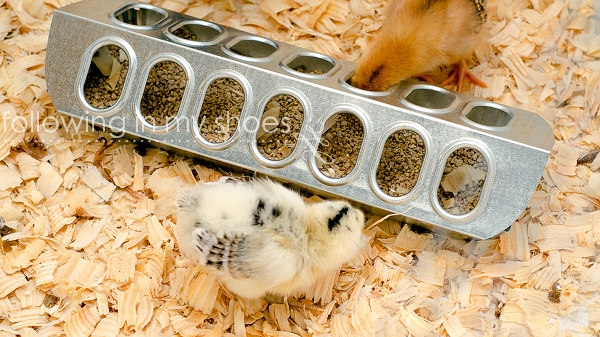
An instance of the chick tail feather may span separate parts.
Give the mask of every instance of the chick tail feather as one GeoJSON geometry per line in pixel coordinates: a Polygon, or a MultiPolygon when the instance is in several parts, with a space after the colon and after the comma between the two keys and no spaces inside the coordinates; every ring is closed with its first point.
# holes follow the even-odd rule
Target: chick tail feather
{"type": "Polygon", "coordinates": [[[222,237],[218,237],[213,233],[202,228],[196,228],[193,232],[193,245],[197,248],[199,255],[199,263],[221,272],[226,273],[236,278],[247,278],[252,276],[251,270],[244,259],[246,235],[237,234],[226,234],[222,237]]]}
{"type": "Polygon", "coordinates": [[[192,234],[193,236],[193,244],[198,250],[198,254],[200,264],[205,265],[209,264],[208,259],[214,246],[218,243],[217,237],[212,233],[202,228],[195,228],[192,234]]]}

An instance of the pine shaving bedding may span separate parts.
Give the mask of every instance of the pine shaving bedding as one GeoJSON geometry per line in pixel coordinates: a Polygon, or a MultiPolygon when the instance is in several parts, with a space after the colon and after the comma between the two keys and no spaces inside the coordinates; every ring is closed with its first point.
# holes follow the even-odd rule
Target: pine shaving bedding
{"type": "MultiPolygon", "coordinates": [[[[526,211],[508,232],[489,240],[459,240],[426,233],[387,219],[371,227],[380,217],[366,214],[370,245],[338,272],[327,276],[302,297],[270,304],[262,300],[245,301],[232,296],[214,277],[181,256],[173,233],[176,229],[174,199],[180,186],[215,181],[224,173],[154,148],[140,148],[130,143],[118,143],[105,150],[101,166],[94,160],[106,135],[74,123],[49,130],[38,127],[56,122],[57,115],[47,94],[44,73],[45,48],[52,11],[70,0],[0,0],[0,161],[0,215],[3,221],[2,254],[0,262],[0,336],[280,336],[597,336],[600,331],[600,263],[597,258],[600,235],[600,159],[577,165],[577,158],[600,147],[600,45],[591,0],[496,0],[487,3],[489,42],[476,50],[474,73],[487,82],[488,88],[467,88],[477,96],[539,113],[553,126],[557,142],[544,176],[526,211]]],[[[312,0],[218,1],[156,0],[154,4],[334,56],[355,60],[374,32],[385,23],[382,16],[385,2],[372,0],[312,0]]]]}

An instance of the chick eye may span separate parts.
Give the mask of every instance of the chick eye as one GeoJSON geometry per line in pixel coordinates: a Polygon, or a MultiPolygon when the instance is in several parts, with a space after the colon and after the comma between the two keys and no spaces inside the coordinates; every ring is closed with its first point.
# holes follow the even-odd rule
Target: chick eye
{"type": "Polygon", "coordinates": [[[335,215],[335,217],[329,219],[328,223],[328,227],[329,231],[332,231],[335,227],[339,226],[341,220],[343,216],[347,214],[349,210],[349,208],[345,206],[335,215]]]}

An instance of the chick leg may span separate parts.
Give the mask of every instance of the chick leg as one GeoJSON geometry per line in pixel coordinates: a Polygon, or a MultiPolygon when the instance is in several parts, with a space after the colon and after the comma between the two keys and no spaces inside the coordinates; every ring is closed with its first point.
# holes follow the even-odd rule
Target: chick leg
{"type": "Polygon", "coordinates": [[[424,73],[416,76],[415,77],[415,78],[430,84],[433,84],[434,82],[432,78],[424,73]]]}
{"type": "Polygon", "coordinates": [[[474,84],[487,89],[487,85],[479,79],[469,70],[465,60],[463,59],[456,64],[455,68],[451,74],[441,85],[443,86],[455,81],[457,84],[457,91],[461,93],[463,85],[465,76],[474,84]]]}

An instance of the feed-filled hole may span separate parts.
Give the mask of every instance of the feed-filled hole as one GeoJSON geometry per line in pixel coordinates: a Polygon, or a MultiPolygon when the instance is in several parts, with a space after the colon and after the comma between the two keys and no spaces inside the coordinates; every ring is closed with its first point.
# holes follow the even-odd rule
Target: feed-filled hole
{"type": "Polygon", "coordinates": [[[294,96],[287,94],[280,94],[271,98],[267,103],[263,111],[256,137],[257,146],[260,153],[270,160],[282,160],[288,157],[296,147],[302,124],[304,117],[304,108],[301,102],[294,96]]]}
{"type": "Polygon", "coordinates": [[[179,109],[188,79],[186,72],[177,62],[171,61],[162,61],[155,64],[149,72],[140,105],[142,116],[148,123],[158,126],[165,125],[175,119],[179,109]]]}
{"type": "Polygon", "coordinates": [[[132,7],[123,11],[115,16],[118,20],[124,23],[137,26],[151,26],[156,24],[165,18],[166,16],[165,14],[153,9],[140,7],[132,7]]]}
{"type": "Polygon", "coordinates": [[[390,135],[386,141],[376,173],[376,180],[379,187],[385,194],[395,197],[403,196],[411,191],[416,185],[426,152],[425,144],[421,136],[412,130],[403,129],[397,131],[390,135]]]}
{"type": "Polygon", "coordinates": [[[507,125],[512,118],[510,114],[503,110],[496,108],[488,106],[474,106],[469,112],[466,117],[473,122],[487,126],[496,127],[502,127],[507,125]]]}
{"type": "Polygon", "coordinates": [[[307,55],[299,55],[292,60],[286,64],[287,67],[298,72],[315,75],[325,74],[333,68],[335,64],[331,61],[323,58],[307,55]]]}
{"type": "Polygon", "coordinates": [[[406,96],[406,100],[409,102],[422,107],[432,109],[443,109],[449,107],[453,100],[452,96],[446,93],[440,91],[420,88],[421,89],[414,89],[406,96]]]}
{"type": "Polygon", "coordinates": [[[443,173],[437,193],[438,199],[442,208],[451,214],[456,215],[462,215],[467,213],[474,209],[478,204],[487,174],[488,166],[485,158],[481,152],[473,148],[464,147],[456,150],[449,156],[446,162],[443,173]]]}
{"type": "Polygon", "coordinates": [[[126,52],[117,45],[108,45],[100,47],[96,50],[92,57],[84,84],[83,91],[86,101],[93,107],[99,109],[104,109],[109,108],[117,102],[122,92],[129,66],[129,59],[126,52]]]}
{"type": "Polygon", "coordinates": [[[245,99],[245,91],[241,84],[236,80],[230,77],[223,77],[212,80],[205,93],[198,121],[198,127],[203,138],[212,143],[221,143],[226,141],[233,136],[238,126],[245,99]]]}
{"type": "Polygon", "coordinates": [[[318,169],[326,176],[333,178],[341,178],[347,176],[355,167],[361,148],[364,135],[364,127],[361,121],[355,114],[347,112],[341,112],[332,116],[326,121],[317,151],[317,155],[316,160],[318,169]]]}
{"type": "Polygon", "coordinates": [[[189,23],[182,25],[171,33],[180,38],[192,41],[203,42],[209,42],[213,40],[221,34],[221,30],[215,26],[208,24],[189,23]]]}
{"type": "Polygon", "coordinates": [[[273,43],[269,43],[261,40],[244,39],[239,41],[229,48],[233,52],[240,55],[253,58],[264,58],[269,56],[277,50],[277,46],[273,43]]]}

